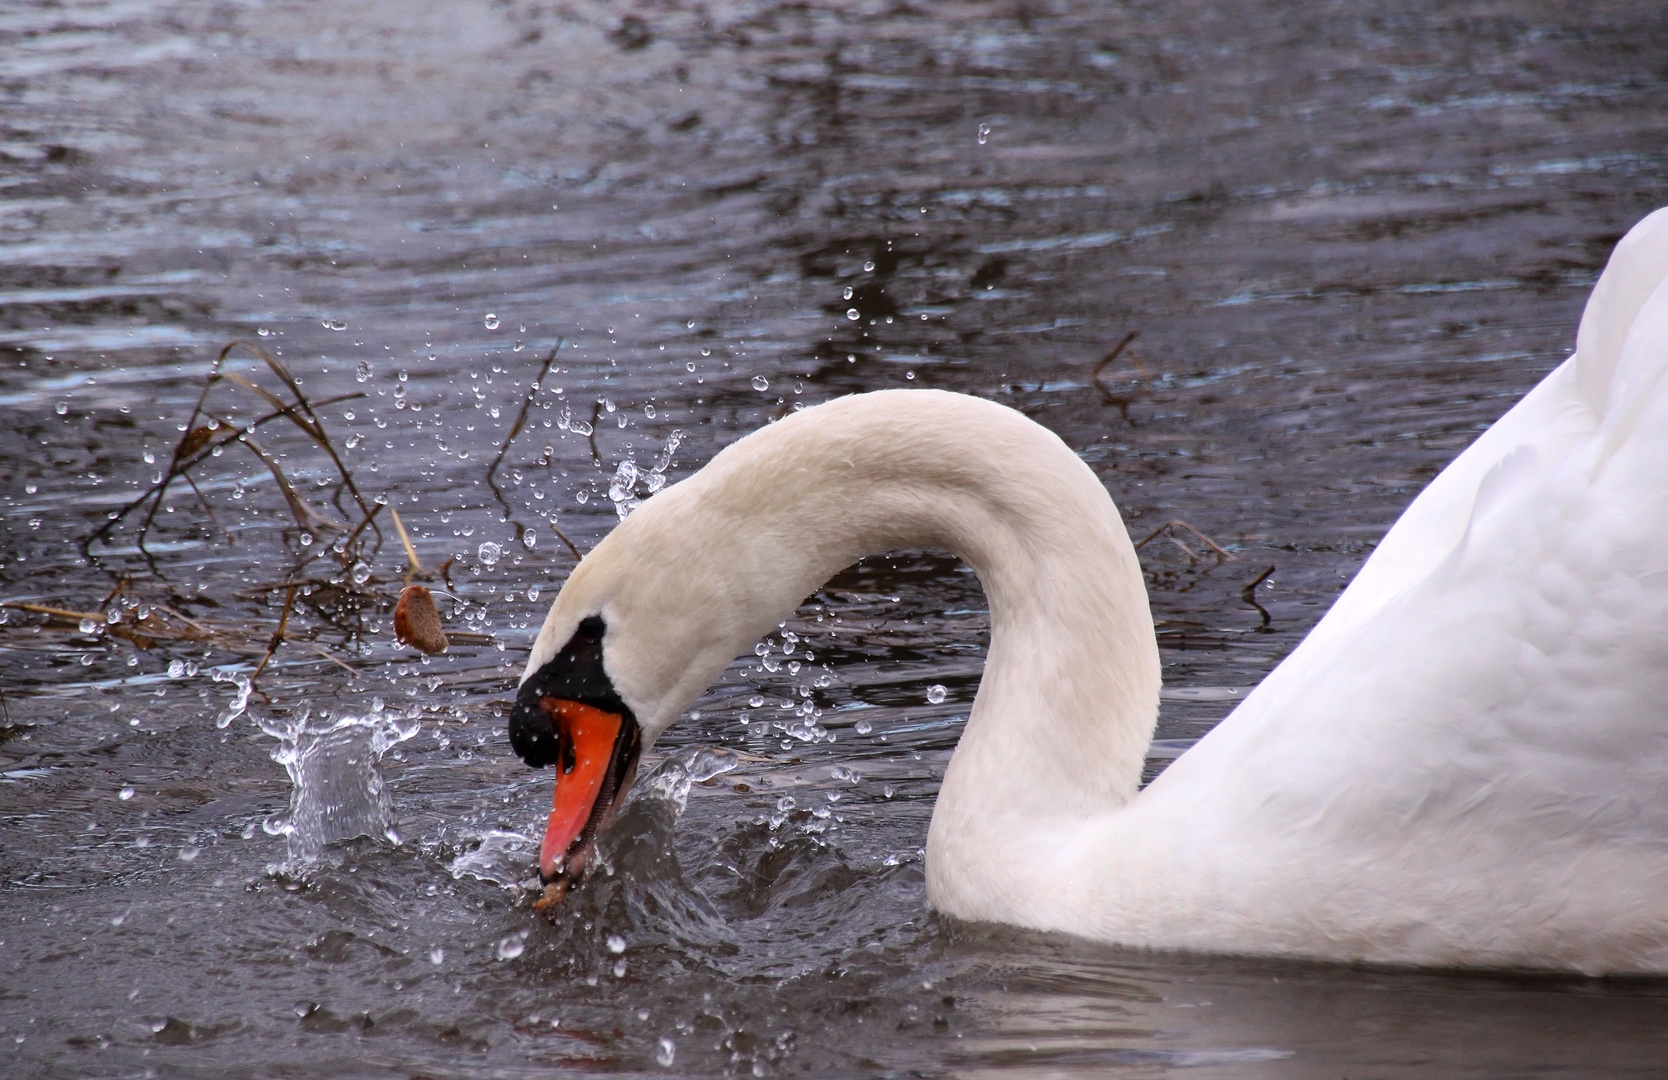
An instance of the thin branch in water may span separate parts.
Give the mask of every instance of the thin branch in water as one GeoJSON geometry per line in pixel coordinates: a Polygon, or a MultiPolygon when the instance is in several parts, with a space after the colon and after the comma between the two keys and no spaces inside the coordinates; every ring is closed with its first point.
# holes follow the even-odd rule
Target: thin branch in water
{"type": "Polygon", "coordinates": [[[280,645],[284,642],[286,629],[293,607],[298,585],[292,584],[288,587],[279,622],[268,643],[266,653],[250,677],[251,684],[260,676],[280,645]]]}
{"type": "Polygon", "coordinates": [[[236,440],[250,450],[268,467],[279,487],[299,527],[317,532],[344,532],[346,527],[325,518],[307,504],[285,474],[275,458],[251,438],[247,432],[242,432],[236,440]]]}
{"type": "MultiPolygon", "coordinates": [[[[1141,540],[1134,544],[1134,548],[1138,550],[1167,531],[1176,528],[1184,529],[1216,553],[1219,563],[1223,561],[1233,561],[1235,557],[1202,532],[1181,519],[1171,519],[1154,530],[1141,540]]],[[[1185,544],[1173,536],[1167,537],[1193,559],[1198,558],[1185,544]]]]}
{"type": "Polygon", "coordinates": [[[1240,596],[1243,601],[1257,610],[1261,617],[1261,622],[1256,631],[1266,631],[1271,624],[1271,615],[1258,601],[1256,597],[1256,590],[1277,570],[1273,564],[1263,570],[1249,583],[1241,589],[1240,596]]]}
{"type": "Polygon", "coordinates": [[[331,458],[349,491],[354,497],[362,512],[369,513],[369,506],[359,491],[349,471],[341,459],[318,417],[314,407],[303,394],[297,381],[282,362],[257,345],[244,341],[233,341],[222,350],[222,359],[235,348],[242,347],[259,357],[285,385],[296,399],[294,406],[284,406],[273,396],[260,392],[280,407],[285,415],[294,422],[331,458]],[[293,408],[300,408],[305,414],[307,423],[294,413],[293,408]]]}
{"type": "MultiPolygon", "coordinates": [[[[275,419],[288,418],[329,455],[346,485],[364,512],[369,510],[317,415],[316,408],[365,396],[362,391],[338,395],[312,404],[301,392],[298,383],[281,363],[254,344],[239,340],[224,345],[210,370],[162,478],[143,494],[109,516],[104,524],[83,542],[83,552],[91,557],[90,545],[148,500],[151,504],[139,529],[136,546],[149,558],[144,542],[173,480],[183,476],[191,483],[188,470],[222,446],[275,419]],[[216,383],[223,380],[242,386],[271,404],[275,410],[259,418],[244,429],[228,426],[224,435],[216,436],[222,422],[214,417],[208,425],[197,424],[205,412],[206,398],[216,383]],[[227,357],[236,349],[245,348],[264,361],[298,399],[290,405],[239,374],[222,371],[227,357]]],[[[200,489],[195,493],[214,517],[200,489]]]]}
{"type": "Polygon", "coordinates": [[[127,588],[129,583],[126,576],[122,576],[118,580],[116,584],[98,605],[101,610],[107,609],[111,602],[127,588]]]}
{"type": "Polygon", "coordinates": [[[190,474],[186,472],[181,474],[191,488],[214,526],[226,535],[229,543],[235,543],[235,538],[231,532],[219,522],[211,506],[190,474]]]}
{"type": "MultiPolygon", "coordinates": [[[[1129,397],[1115,393],[1101,380],[1105,370],[1124,353],[1127,348],[1139,335],[1139,330],[1130,332],[1096,364],[1091,376],[1091,381],[1100,394],[1104,403],[1118,406],[1124,420],[1128,422],[1129,397]]],[[[1150,380],[1150,375],[1134,353],[1130,353],[1129,357],[1142,380],[1150,380]]]]}
{"type": "Polygon", "coordinates": [[[518,415],[487,472],[488,483],[491,484],[496,470],[501,464],[511,443],[524,427],[527,416],[546,378],[563,343],[563,339],[559,339],[545,358],[539,373],[531,383],[518,415]]]}
{"type": "Polygon", "coordinates": [[[551,530],[556,536],[568,549],[573,555],[576,560],[582,560],[583,557],[576,545],[563,533],[554,520],[549,520],[548,523],[551,530]]]}

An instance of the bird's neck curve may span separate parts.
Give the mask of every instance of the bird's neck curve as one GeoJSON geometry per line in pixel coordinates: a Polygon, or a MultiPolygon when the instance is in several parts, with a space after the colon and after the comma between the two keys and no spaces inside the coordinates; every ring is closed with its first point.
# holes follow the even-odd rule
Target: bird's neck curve
{"type": "Polygon", "coordinates": [[[981,685],[940,794],[929,842],[929,862],[980,874],[1016,856],[1012,846],[1029,842],[1018,823],[1089,817],[1119,806],[1134,796],[1157,714],[1159,663],[1145,588],[1137,559],[1118,512],[1096,476],[1058,437],[1015,411],[979,399],[934,391],[891,391],[840,399],[796,414],[731,445],[696,475],[648,500],[585,560],[630,561],[631,573],[615,573],[611,600],[622,633],[636,634],[615,674],[623,691],[674,717],[732,658],[771,630],[832,575],[866,555],[902,548],[943,548],[969,563],[984,587],[990,609],[991,641],[981,685]],[[655,669],[662,658],[702,652],[705,658],[678,674],[655,669]]]}

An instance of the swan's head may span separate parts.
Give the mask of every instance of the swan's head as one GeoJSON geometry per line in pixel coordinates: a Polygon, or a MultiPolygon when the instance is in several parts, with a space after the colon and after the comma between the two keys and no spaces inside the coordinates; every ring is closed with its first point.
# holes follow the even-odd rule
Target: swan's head
{"type": "MultiPolygon", "coordinates": [[[[723,527],[724,501],[699,475],[658,493],[624,521],[580,563],[558,594],[535,643],[509,720],[510,740],[515,751],[531,768],[556,767],[554,803],[540,851],[540,874],[553,898],[584,872],[594,838],[630,787],[638,758],[737,655],[772,626],[783,600],[753,594],[733,576],[716,571],[744,557],[734,526],[723,527]]],[[[799,598],[785,600],[787,611],[799,598]]]]}

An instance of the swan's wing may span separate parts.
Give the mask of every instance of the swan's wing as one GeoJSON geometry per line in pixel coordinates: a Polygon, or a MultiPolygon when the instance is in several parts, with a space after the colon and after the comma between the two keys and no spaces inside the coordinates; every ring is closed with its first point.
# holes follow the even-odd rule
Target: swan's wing
{"type": "Polygon", "coordinates": [[[1618,247],[1585,312],[1576,358],[1560,367],[1437,478],[1396,524],[1338,604],[1289,658],[1224,722],[1153,784],[1154,805],[1179,798],[1217,810],[1188,818],[1247,823],[1248,832],[1276,827],[1314,837],[1317,831],[1364,843],[1426,842],[1434,834],[1461,846],[1497,843],[1507,821],[1513,845],[1590,845],[1601,837],[1668,849],[1668,478],[1668,211],[1659,211],[1635,228],[1618,247]]]}

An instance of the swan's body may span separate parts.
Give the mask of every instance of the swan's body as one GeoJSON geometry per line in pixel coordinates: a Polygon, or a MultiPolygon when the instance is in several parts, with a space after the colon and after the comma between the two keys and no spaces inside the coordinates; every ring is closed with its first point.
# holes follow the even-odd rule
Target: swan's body
{"type": "Polygon", "coordinates": [[[983,682],[939,796],[926,848],[928,899],[943,912],[1140,946],[1415,964],[1562,968],[1590,972],[1668,971],[1668,251],[1668,210],[1649,218],[1624,239],[1589,303],[1573,356],[1443,472],[1409,508],[1326,618],[1235,712],[1140,793],[1137,780],[1158,710],[1159,664],[1140,568],[1116,509],[1091,471],[1056,437],[1013,411],[976,399],[930,391],[893,391],[838,400],[792,416],[729,447],[697,474],[650,499],[585,558],[559,596],[533,650],[528,677],[550,663],[586,616],[601,616],[605,673],[651,742],[720,671],[835,572],[868,553],[899,547],[945,547],[973,565],[989,597],[993,631],[983,682]]]}

